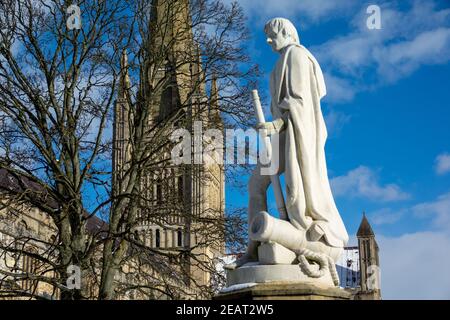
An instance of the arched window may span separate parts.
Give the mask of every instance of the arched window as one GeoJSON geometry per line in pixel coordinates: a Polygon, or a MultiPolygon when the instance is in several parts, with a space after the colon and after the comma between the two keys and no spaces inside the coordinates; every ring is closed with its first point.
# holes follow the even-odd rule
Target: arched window
{"type": "Polygon", "coordinates": [[[161,239],[160,230],[158,229],[156,229],[155,236],[155,247],[158,248],[159,248],[161,244],[161,241],[160,237],[161,239]]]}
{"type": "Polygon", "coordinates": [[[183,242],[182,239],[183,241],[182,236],[183,236],[182,231],[181,229],[178,229],[177,234],[177,246],[180,247],[184,244],[181,243],[183,242]]]}
{"type": "Polygon", "coordinates": [[[162,196],[163,198],[162,190],[162,186],[161,182],[158,182],[156,185],[156,196],[157,204],[162,204],[162,196]]]}

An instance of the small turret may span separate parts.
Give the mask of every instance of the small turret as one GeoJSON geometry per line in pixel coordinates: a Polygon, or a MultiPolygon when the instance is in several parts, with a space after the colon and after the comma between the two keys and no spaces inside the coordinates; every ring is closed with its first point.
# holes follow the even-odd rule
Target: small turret
{"type": "Polygon", "coordinates": [[[380,286],[379,253],[379,248],[375,238],[375,234],[364,212],[363,217],[357,233],[359,251],[360,267],[360,291],[354,298],[364,300],[372,300],[381,299],[380,286]]]}

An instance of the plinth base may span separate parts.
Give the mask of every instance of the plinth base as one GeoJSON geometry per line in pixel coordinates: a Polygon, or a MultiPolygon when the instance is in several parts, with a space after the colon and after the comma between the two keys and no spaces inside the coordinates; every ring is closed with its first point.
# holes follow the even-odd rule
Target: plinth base
{"type": "Polygon", "coordinates": [[[226,289],[213,298],[216,300],[232,300],[239,299],[262,300],[348,300],[351,298],[351,294],[338,287],[324,287],[310,283],[280,282],[272,282],[268,283],[260,283],[236,285],[226,289]]]}
{"type": "MultiPolygon", "coordinates": [[[[289,264],[261,265],[258,263],[249,263],[233,270],[227,270],[226,274],[227,282],[227,287],[244,284],[255,283],[266,283],[278,281],[279,282],[304,283],[313,283],[316,285],[323,287],[334,287],[333,281],[329,272],[325,273],[322,277],[317,278],[313,278],[304,273],[299,265],[289,264]]],[[[311,265],[312,269],[317,270],[319,269],[319,265],[311,265]]]]}

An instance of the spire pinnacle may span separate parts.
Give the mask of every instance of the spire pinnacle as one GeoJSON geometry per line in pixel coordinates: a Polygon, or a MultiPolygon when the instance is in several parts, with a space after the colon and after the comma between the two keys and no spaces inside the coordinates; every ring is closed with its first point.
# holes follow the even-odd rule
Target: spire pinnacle
{"type": "Polygon", "coordinates": [[[371,236],[375,236],[375,235],[367,218],[365,212],[363,212],[363,217],[361,223],[357,232],[357,237],[364,237],[371,236]]]}
{"type": "Polygon", "coordinates": [[[131,83],[128,70],[129,68],[128,57],[126,49],[124,49],[122,53],[120,64],[121,69],[121,73],[119,85],[119,98],[122,99],[126,99],[128,90],[131,88],[131,83]]]}
{"type": "Polygon", "coordinates": [[[217,78],[215,72],[212,76],[211,84],[210,101],[215,104],[217,104],[218,100],[218,95],[217,82],[217,78]]]}
{"type": "Polygon", "coordinates": [[[220,111],[219,106],[219,92],[217,84],[217,77],[215,73],[212,75],[211,84],[209,101],[210,113],[210,119],[214,124],[219,126],[223,125],[223,120],[222,120],[220,111]]]}

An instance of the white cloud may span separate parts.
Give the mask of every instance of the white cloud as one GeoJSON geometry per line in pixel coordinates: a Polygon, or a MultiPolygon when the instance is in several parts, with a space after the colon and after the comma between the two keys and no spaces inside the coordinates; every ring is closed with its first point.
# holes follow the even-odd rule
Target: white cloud
{"type": "Polygon", "coordinates": [[[373,59],[370,55],[375,44],[378,44],[381,40],[378,34],[367,31],[355,33],[346,36],[333,39],[317,47],[313,47],[311,50],[315,52],[321,64],[325,65],[324,70],[331,70],[350,75],[355,75],[361,68],[366,67],[371,64],[373,59]]]}
{"type": "Polygon", "coordinates": [[[337,77],[329,73],[325,73],[324,75],[326,83],[327,94],[324,98],[324,102],[340,103],[344,103],[350,101],[354,98],[356,88],[347,80],[342,78],[337,77]]]}
{"type": "Polygon", "coordinates": [[[327,18],[335,17],[338,15],[348,14],[351,8],[355,6],[358,2],[357,0],[335,1],[337,0],[304,0],[300,1],[296,0],[288,0],[266,1],[262,6],[260,0],[240,0],[239,3],[245,10],[249,17],[254,17],[256,14],[258,18],[267,20],[277,16],[281,16],[289,18],[300,17],[300,22],[308,21],[309,22],[317,22],[322,21],[327,18]]]}
{"type": "Polygon", "coordinates": [[[395,209],[387,208],[382,208],[382,209],[374,211],[370,213],[370,220],[373,224],[378,225],[393,224],[397,222],[402,218],[405,213],[405,209],[393,210],[395,209]]]}
{"type": "Polygon", "coordinates": [[[382,30],[367,30],[366,21],[369,15],[366,13],[367,5],[353,0],[340,1],[330,0],[286,0],[270,1],[261,6],[260,2],[255,0],[241,0],[240,4],[254,24],[264,24],[268,19],[278,16],[289,18],[296,26],[300,34],[312,24],[322,24],[328,20],[347,19],[351,31],[346,34],[337,34],[327,42],[310,48],[321,64],[324,71],[329,94],[324,100],[334,103],[344,103],[352,100],[356,93],[394,82],[408,76],[423,65],[434,65],[447,63],[450,59],[450,9],[438,8],[437,1],[423,0],[410,0],[402,2],[401,10],[398,2],[380,1],[382,25],[382,30]]]}
{"type": "Polygon", "coordinates": [[[378,66],[378,73],[388,81],[394,81],[410,74],[416,70],[422,65],[431,65],[447,63],[450,59],[450,28],[440,28],[423,32],[417,35],[414,39],[397,43],[374,50],[374,58],[378,66]]]}
{"type": "Polygon", "coordinates": [[[429,202],[425,202],[414,206],[411,210],[416,217],[423,218],[431,218],[432,223],[436,228],[450,232],[450,192],[439,196],[436,200],[429,202]]]}
{"type": "Polygon", "coordinates": [[[450,246],[450,192],[437,197],[434,201],[420,203],[410,207],[397,210],[385,208],[371,214],[371,222],[376,223],[396,223],[402,218],[418,218],[427,219],[433,229],[413,233],[409,233],[396,237],[376,236],[380,249],[380,256],[382,292],[383,299],[450,299],[450,260],[449,250],[450,246]]]}
{"type": "Polygon", "coordinates": [[[450,248],[450,238],[448,234],[437,232],[417,232],[419,233],[405,234],[399,237],[389,237],[377,236],[377,240],[380,248],[381,288],[383,299],[450,299],[450,260],[450,256],[447,249],[450,248]]]}
{"type": "Polygon", "coordinates": [[[425,219],[430,222],[430,226],[434,227],[434,230],[437,230],[450,233],[450,192],[438,196],[435,200],[419,203],[411,206],[395,209],[387,207],[374,211],[370,213],[370,219],[375,225],[392,224],[407,216],[410,221],[412,218],[425,219]]]}
{"type": "Polygon", "coordinates": [[[448,153],[443,153],[439,155],[438,155],[435,161],[435,170],[437,174],[442,175],[450,172],[450,154],[448,153]]]}
{"type": "MultiPolygon", "coordinates": [[[[407,11],[401,11],[395,7],[396,2],[381,3],[382,30],[367,30],[366,25],[366,20],[368,16],[363,6],[350,24],[355,28],[350,33],[330,40],[321,45],[311,48],[324,68],[330,76],[332,87],[340,78],[342,82],[352,82],[352,97],[356,92],[395,82],[409,75],[423,65],[435,65],[450,62],[450,9],[439,9],[434,1],[416,0],[418,1],[409,1],[410,7],[407,11]]],[[[338,92],[332,102],[348,102],[348,96],[342,96],[338,92]]]]}
{"type": "Polygon", "coordinates": [[[336,177],[331,180],[331,185],[333,189],[333,194],[336,196],[361,197],[376,201],[381,201],[385,202],[403,200],[409,198],[409,194],[401,190],[399,186],[395,184],[380,185],[377,174],[369,168],[364,166],[359,166],[359,167],[350,171],[345,175],[336,177]]]}

